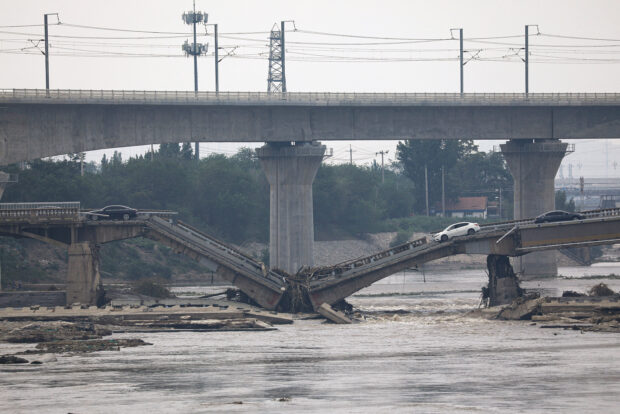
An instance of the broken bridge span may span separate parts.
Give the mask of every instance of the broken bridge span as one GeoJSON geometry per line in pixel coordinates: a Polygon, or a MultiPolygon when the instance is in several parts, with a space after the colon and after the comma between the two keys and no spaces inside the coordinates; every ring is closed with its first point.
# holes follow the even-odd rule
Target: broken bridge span
{"type": "Polygon", "coordinates": [[[258,304],[268,309],[278,309],[290,311],[315,310],[323,303],[334,304],[379,280],[410,267],[451,255],[464,254],[498,255],[515,257],[536,251],[607,244],[620,242],[620,209],[610,209],[587,212],[584,220],[537,224],[531,219],[483,225],[480,232],[473,235],[458,237],[442,243],[421,238],[369,256],[325,267],[302,268],[294,276],[277,269],[270,269],[253,257],[186,224],[159,217],[155,212],[137,220],[121,221],[91,221],[79,213],[79,205],[62,208],[51,206],[17,210],[0,210],[0,235],[31,238],[69,249],[69,273],[67,279],[67,302],[94,303],[99,282],[98,244],[135,237],[147,237],[170,247],[176,252],[186,255],[219,274],[258,304]]]}

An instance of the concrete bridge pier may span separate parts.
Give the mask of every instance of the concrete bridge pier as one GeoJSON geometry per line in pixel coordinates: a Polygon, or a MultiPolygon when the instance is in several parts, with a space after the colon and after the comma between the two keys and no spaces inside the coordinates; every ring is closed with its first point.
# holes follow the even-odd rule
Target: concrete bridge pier
{"type": "Polygon", "coordinates": [[[314,236],[312,184],[325,153],[326,147],[317,142],[305,143],[269,143],[256,150],[257,155],[260,160],[270,185],[270,267],[283,270],[294,275],[302,266],[313,266],[313,250],[314,236]]]}
{"type": "Polygon", "coordinates": [[[2,197],[7,185],[12,182],[10,174],[0,171],[0,199],[1,201],[2,197]]]}
{"type": "MultiPolygon", "coordinates": [[[[501,145],[501,150],[514,180],[514,220],[533,217],[555,208],[555,197],[554,180],[562,160],[567,153],[568,144],[556,139],[545,140],[515,139],[501,145]]],[[[517,270],[521,275],[522,279],[544,276],[557,276],[556,251],[545,251],[525,255],[514,260],[517,270]]]]}
{"type": "Polygon", "coordinates": [[[96,305],[99,298],[103,293],[100,277],[98,247],[95,243],[89,242],[77,242],[68,246],[68,269],[66,283],[66,304],[70,305],[77,302],[83,304],[96,305]]]}

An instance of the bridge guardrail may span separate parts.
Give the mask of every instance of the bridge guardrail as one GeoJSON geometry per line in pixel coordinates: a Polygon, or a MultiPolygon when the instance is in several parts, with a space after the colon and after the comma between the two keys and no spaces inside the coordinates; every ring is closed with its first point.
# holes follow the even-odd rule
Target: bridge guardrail
{"type": "MultiPolygon", "coordinates": [[[[480,224],[480,228],[486,230],[491,230],[498,229],[510,226],[514,226],[516,224],[526,224],[533,223],[534,218],[529,218],[527,219],[513,220],[507,221],[490,223],[480,224]]],[[[577,212],[589,218],[616,216],[620,215],[620,208],[610,208],[608,209],[600,209],[577,212]]],[[[431,233],[436,233],[442,231],[440,230],[431,233]]]]}
{"type": "Polygon", "coordinates": [[[225,263],[232,268],[241,269],[257,278],[268,281],[271,285],[279,287],[283,284],[281,276],[272,271],[266,269],[255,259],[240,251],[212,237],[207,235],[187,224],[179,221],[174,225],[161,218],[154,216],[149,219],[147,223],[160,230],[173,235],[187,243],[194,244],[211,253],[210,259],[223,264],[225,263]]]}
{"type": "Polygon", "coordinates": [[[0,203],[0,218],[14,218],[45,217],[51,218],[58,217],[78,217],[80,210],[80,202],[40,202],[36,203],[0,203]]]}
{"type": "Polygon", "coordinates": [[[372,255],[344,262],[330,266],[310,269],[306,270],[306,274],[309,274],[309,279],[316,280],[324,279],[331,276],[337,276],[345,272],[390,256],[392,256],[419,247],[427,243],[426,236],[394,247],[377,253],[372,255]]]}
{"type": "Polygon", "coordinates": [[[0,89],[0,101],[12,100],[18,102],[47,102],[54,99],[61,103],[144,103],[163,104],[167,103],[257,105],[264,104],[331,105],[335,106],[344,105],[428,105],[437,104],[485,106],[490,105],[560,105],[564,106],[579,105],[596,105],[603,104],[620,105],[620,93],[446,93],[368,93],[346,92],[292,92],[280,93],[258,92],[159,91],[117,90],[81,90],[59,89],[52,90],[38,89],[0,89]]]}

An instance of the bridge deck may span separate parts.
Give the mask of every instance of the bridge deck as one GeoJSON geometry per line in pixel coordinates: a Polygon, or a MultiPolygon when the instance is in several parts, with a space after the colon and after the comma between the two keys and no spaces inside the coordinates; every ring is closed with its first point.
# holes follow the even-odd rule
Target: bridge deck
{"type": "Polygon", "coordinates": [[[332,266],[304,270],[292,278],[280,272],[268,269],[260,262],[240,251],[183,223],[174,224],[157,216],[152,216],[142,220],[120,221],[85,221],[79,214],[77,208],[73,208],[68,221],[57,215],[59,208],[34,208],[31,214],[25,214],[20,208],[18,217],[0,215],[0,233],[20,237],[29,237],[52,243],[68,243],[75,239],[68,227],[73,226],[83,232],[75,236],[77,241],[92,241],[98,243],[138,236],[145,236],[168,245],[176,251],[217,269],[220,274],[265,308],[274,309],[285,295],[290,282],[303,281],[315,309],[324,302],[332,304],[381,279],[409,267],[455,254],[495,254],[518,256],[533,251],[614,243],[620,241],[620,209],[609,209],[584,212],[586,219],[553,223],[535,224],[532,219],[497,223],[481,226],[481,231],[471,236],[458,237],[444,243],[430,242],[423,238],[365,257],[348,261],[332,266]],[[55,233],[54,229],[66,231],[55,233]]]}
{"type": "Polygon", "coordinates": [[[444,243],[420,239],[359,259],[338,264],[333,266],[305,270],[304,275],[308,280],[310,298],[315,308],[325,302],[332,304],[341,300],[383,278],[413,266],[455,254],[501,254],[511,256],[519,256],[532,251],[547,250],[615,243],[620,242],[620,209],[606,209],[589,212],[584,220],[537,224],[531,219],[492,224],[482,227],[481,231],[471,236],[461,236],[444,243]]]}

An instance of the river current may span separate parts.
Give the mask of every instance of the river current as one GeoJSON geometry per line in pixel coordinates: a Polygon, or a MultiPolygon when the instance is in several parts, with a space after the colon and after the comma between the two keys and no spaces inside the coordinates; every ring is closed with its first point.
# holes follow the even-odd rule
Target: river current
{"type": "MultiPolygon", "coordinates": [[[[467,316],[466,312],[477,307],[486,276],[483,270],[459,270],[455,271],[411,272],[395,274],[349,298],[349,302],[366,314],[366,321],[351,325],[331,325],[319,320],[301,320],[268,332],[197,332],[118,334],[114,337],[139,337],[154,345],[81,355],[59,355],[56,361],[37,366],[0,366],[0,413],[165,413],[222,412],[437,413],[474,412],[583,413],[616,413],[620,411],[620,334],[544,329],[529,322],[491,321],[467,316]]],[[[565,278],[525,282],[522,286],[553,295],[569,289],[581,291],[602,281],[618,292],[620,279],[594,276],[620,273],[619,264],[602,264],[584,268],[559,268],[565,278]]],[[[0,354],[24,348],[20,345],[0,344],[0,354]]],[[[209,288],[191,287],[182,289],[196,291],[209,288]]]]}

